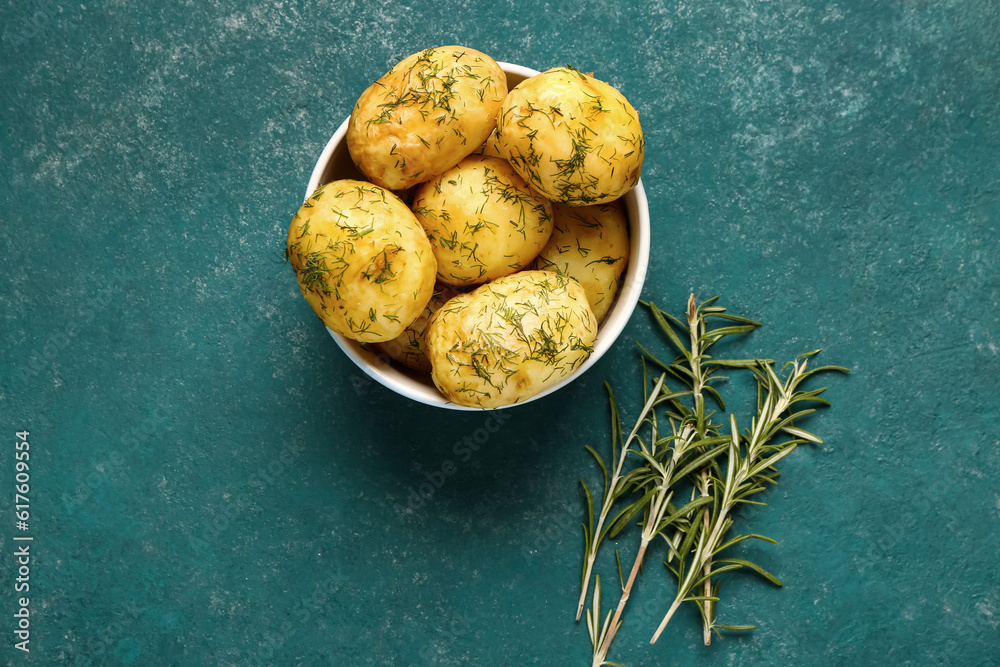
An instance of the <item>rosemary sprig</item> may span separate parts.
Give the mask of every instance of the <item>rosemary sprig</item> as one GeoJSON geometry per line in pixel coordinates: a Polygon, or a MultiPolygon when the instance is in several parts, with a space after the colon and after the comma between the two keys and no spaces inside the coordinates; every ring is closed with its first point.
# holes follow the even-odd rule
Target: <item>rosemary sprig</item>
{"type": "Polygon", "coordinates": [[[595,656],[594,665],[610,665],[614,667],[625,667],[617,663],[608,662],[603,659],[607,652],[605,647],[610,644],[621,625],[621,620],[612,621],[612,611],[608,612],[602,624],[600,617],[600,605],[601,601],[600,588],[600,576],[596,575],[591,607],[586,616],[589,635],[595,656]],[[600,654],[600,658],[596,657],[600,654]]]}
{"type": "MultiPolygon", "coordinates": [[[[622,594],[611,622],[611,627],[618,628],[621,622],[621,617],[643,563],[646,552],[651,541],[668,527],[688,516],[710,499],[702,498],[692,501],[678,511],[671,503],[674,493],[675,472],[690,454],[700,448],[692,445],[696,433],[688,423],[679,434],[675,429],[673,435],[654,441],[652,449],[646,448],[640,439],[638,453],[646,463],[635,480],[635,488],[644,490],[641,499],[631,506],[636,514],[639,508],[645,512],[640,544],[627,583],[623,583],[622,594]]],[[[601,644],[595,647],[593,666],[598,667],[606,663],[605,659],[614,635],[609,632],[601,644]]],[[[714,452],[713,456],[720,452],[721,448],[714,452]]],[[[656,428],[653,420],[654,436],[656,428]]],[[[704,464],[702,459],[697,465],[704,464]]]]}
{"type": "MultiPolygon", "coordinates": [[[[752,419],[751,428],[743,434],[739,434],[735,415],[730,415],[730,437],[725,478],[713,477],[711,481],[720,497],[713,505],[710,521],[698,526],[695,535],[695,548],[691,566],[684,572],[674,570],[679,576],[678,594],[652,638],[651,643],[656,641],[680,605],[686,600],[717,601],[714,595],[691,596],[693,590],[716,574],[748,565],[747,561],[729,559],[716,569],[712,569],[714,556],[737,542],[722,541],[732,524],[730,513],[739,503],[748,502],[747,498],[764,490],[766,484],[775,482],[774,465],[789,454],[800,444],[807,442],[822,443],[820,438],[794,425],[794,421],[815,411],[811,408],[792,412],[792,406],[802,402],[826,402],[817,396],[825,390],[801,391],[797,387],[809,376],[827,370],[848,371],[842,367],[828,366],[807,371],[808,358],[820,352],[816,350],[802,355],[788,365],[792,367],[786,379],[780,379],[770,364],[762,363],[753,370],[759,384],[758,416],[752,419]],[[782,435],[791,435],[791,439],[776,441],[782,435]]],[[[710,612],[706,616],[709,632],[715,626],[710,612]]],[[[753,567],[773,581],[778,581],[761,568],[753,567]]]]}
{"type": "MultiPolygon", "coordinates": [[[[723,313],[724,309],[710,306],[714,299],[697,309],[693,296],[687,305],[691,350],[685,347],[668,322],[672,318],[649,303],[652,313],[689,365],[664,364],[646,351],[648,357],[665,371],[646,400],[646,406],[633,431],[642,463],[627,477],[640,498],[621,510],[610,525],[612,537],[640,512],[644,515],[640,545],[627,582],[623,582],[623,590],[610,627],[617,628],[650,543],[658,535],[663,535],[668,544],[676,545],[682,536],[692,530],[690,523],[712,500],[707,476],[710,463],[724,450],[717,446],[722,442],[710,421],[711,413],[706,412],[704,398],[706,387],[722,406],[722,399],[708,382],[724,378],[714,376],[717,366],[702,367],[702,360],[709,358],[704,352],[724,336],[752,331],[759,323],[739,318],[742,323],[723,330],[706,331],[704,308],[713,314],[723,313]],[[699,495],[678,511],[672,503],[676,484],[694,471],[699,471],[699,495]],[[673,435],[659,439],[655,407],[663,402],[674,408],[667,411],[673,435]],[[665,384],[667,372],[692,386],[689,390],[674,392],[665,384]],[[645,422],[651,427],[651,448],[637,434],[645,422]],[[685,396],[693,396],[694,410],[688,409],[679,399],[685,396]],[[672,542],[666,531],[678,523],[672,542]]],[[[607,632],[602,643],[595,647],[593,666],[603,665],[615,633],[607,632]]],[[[630,450],[627,443],[619,458],[621,464],[630,450]]],[[[600,542],[592,544],[590,564],[600,542]]],[[[602,468],[604,462],[592,451],[602,468]]],[[[613,418],[617,421],[617,409],[613,408],[613,418]]],[[[615,424],[613,430],[621,429],[615,424]]]]}
{"type": "Polygon", "coordinates": [[[622,622],[622,616],[651,543],[659,535],[667,546],[666,566],[678,579],[676,597],[651,641],[655,642],[679,606],[686,601],[696,602],[703,620],[705,644],[709,644],[712,632],[750,630],[754,625],[721,625],[714,620],[720,585],[718,574],[747,567],[780,587],[781,581],[759,566],[741,558],[718,558],[723,551],[748,539],[775,540],[756,534],[728,537],[734,510],[739,503],[762,504],[749,499],[777,480],[775,464],[804,442],[821,442],[819,438],[795,425],[795,421],[815,411],[794,407],[801,402],[829,404],[819,396],[824,390],[803,391],[797,387],[810,376],[828,370],[848,371],[844,367],[828,366],[807,370],[808,361],[818,350],[800,356],[781,371],[791,368],[785,380],[779,378],[771,359],[713,359],[708,350],[726,336],[750,333],[761,323],[729,314],[712,299],[699,305],[690,296],[684,322],[644,302],[679,356],[664,363],[643,346],[642,374],[645,391],[644,405],[627,439],[623,440],[619,410],[609,387],[612,422],[612,457],[617,463],[609,480],[608,467],[594,448],[586,446],[605,476],[601,509],[595,520],[593,497],[587,484],[581,480],[588,507],[588,523],[584,526],[585,562],[577,619],[582,612],[598,550],[606,537],[614,538],[640,515],[640,544],[626,582],[619,567],[622,591],[617,607],[600,623],[600,579],[596,576],[591,608],[587,616],[593,650],[593,666],[614,665],[605,658],[622,622]],[[749,369],[758,383],[757,415],[746,433],[738,433],[735,416],[730,416],[728,434],[714,419],[716,410],[707,408],[707,397],[722,411],[726,407],[716,386],[724,369],[749,369]],[[657,416],[660,409],[669,422],[670,434],[661,438],[657,416]],[[662,369],[650,392],[647,362],[662,369]],[[688,487],[688,501],[679,508],[673,501],[688,487]],[[681,382],[680,390],[672,389],[667,380],[681,382]],[[722,326],[709,327],[712,320],[723,320],[722,326]],[[630,453],[635,463],[627,470],[630,453]],[[618,508],[627,494],[631,499],[618,508]]]}
{"type": "Polygon", "coordinates": [[[612,416],[612,460],[617,459],[617,463],[609,481],[608,476],[608,469],[600,455],[588,444],[586,449],[593,455],[602,471],[604,478],[603,498],[595,529],[593,496],[586,482],[581,478],[580,482],[584,491],[588,507],[588,524],[584,526],[585,562],[582,580],[582,589],[576,616],[577,621],[581,617],[585,603],[592,571],[599,548],[609,530],[624,519],[625,523],[634,516],[635,512],[629,513],[629,506],[618,513],[606,527],[605,524],[615,502],[628,491],[631,474],[623,475],[622,473],[630,446],[656,405],[666,376],[662,376],[646,402],[636,422],[627,439],[619,446],[621,439],[621,426],[615,401],[608,387],[612,416]]]}
{"type": "MultiPolygon", "coordinates": [[[[680,355],[669,365],[663,364],[644,349],[645,353],[691,387],[693,411],[677,402],[677,418],[688,421],[695,430],[700,441],[713,440],[718,443],[720,426],[710,421],[714,413],[706,411],[705,394],[710,395],[721,410],[725,410],[725,405],[719,393],[711,384],[729,378],[718,374],[723,367],[752,368],[760,362],[756,360],[715,360],[707,353],[713,345],[727,336],[750,333],[762,324],[750,319],[727,314],[724,308],[713,305],[717,296],[698,306],[693,294],[688,298],[685,323],[661,311],[652,303],[647,304],[655,320],[680,355]],[[708,325],[710,319],[720,319],[730,324],[710,329],[708,325]],[[674,325],[688,336],[690,346],[685,346],[674,325]]],[[[704,585],[701,613],[706,620],[703,635],[705,646],[711,643],[711,622],[714,605],[710,562],[703,565],[704,585]]],[[[710,479],[711,470],[707,466],[698,471],[693,483],[700,497],[709,498],[712,494],[710,479]]],[[[710,521],[709,506],[699,511],[702,524],[707,527],[710,521]]],[[[683,535],[675,535],[673,544],[679,542],[683,535]]]]}

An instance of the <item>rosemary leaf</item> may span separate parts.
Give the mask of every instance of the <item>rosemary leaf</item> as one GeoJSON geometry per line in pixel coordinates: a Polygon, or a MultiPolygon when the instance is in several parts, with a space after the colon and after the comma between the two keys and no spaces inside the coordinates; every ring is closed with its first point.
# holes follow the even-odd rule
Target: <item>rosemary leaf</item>
{"type": "Polygon", "coordinates": [[[732,558],[728,558],[726,559],[719,559],[714,562],[719,563],[729,563],[738,565],[753,570],[778,587],[782,587],[783,583],[775,576],[761,567],[750,561],[744,559],[732,558]]]}

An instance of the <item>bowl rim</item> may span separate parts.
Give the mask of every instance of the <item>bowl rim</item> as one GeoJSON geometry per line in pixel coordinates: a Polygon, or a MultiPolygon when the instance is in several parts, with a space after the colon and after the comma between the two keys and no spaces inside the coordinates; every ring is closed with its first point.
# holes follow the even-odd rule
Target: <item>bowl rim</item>
{"type": "MultiPolygon", "coordinates": [[[[620,198],[626,206],[629,220],[630,244],[629,264],[615,302],[600,325],[591,355],[571,374],[540,392],[519,402],[494,408],[463,406],[450,401],[430,383],[421,381],[391,363],[386,355],[377,353],[348,338],[325,327],[337,345],[355,365],[369,377],[394,392],[421,404],[450,410],[479,412],[521,406],[545,397],[557,391],[576,379],[599,361],[614,344],[626,327],[638,303],[648,269],[650,245],[650,228],[647,198],[640,178],[632,189],[620,198]]],[[[308,199],[320,186],[336,149],[344,142],[350,120],[349,116],[340,125],[326,144],[311,173],[304,200],[308,199]]],[[[541,72],[532,68],[500,61],[496,61],[505,74],[526,79],[541,72]]]]}

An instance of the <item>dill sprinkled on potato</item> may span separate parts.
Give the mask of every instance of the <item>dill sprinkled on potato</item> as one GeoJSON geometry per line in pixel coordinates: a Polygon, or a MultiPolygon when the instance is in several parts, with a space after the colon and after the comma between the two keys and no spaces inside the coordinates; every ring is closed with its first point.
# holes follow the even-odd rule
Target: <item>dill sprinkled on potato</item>
{"type": "Polygon", "coordinates": [[[497,149],[529,183],[553,201],[575,206],[604,203],[620,197],[638,182],[643,156],[643,136],[636,112],[622,95],[608,84],[567,66],[549,70],[524,81],[507,96],[497,120],[497,149]]]}
{"type": "Polygon", "coordinates": [[[494,128],[496,114],[507,92],[506,77],[497,63],[490,57],[465,47],[452,46],[425,49],[403,59],[363,92],[353,109],[346,138],[353,161],[371,182],[393,189],[402,189],[429,179],[455,165],[483,142],[494,128]]]}
{"type": "Polygon", "coordinates": [[[303,295],[326,326],[338,333],[365,343],[395,339],[422,311],[432,296],[437,265],[428,239],[411,211],[399,198],[379,186],[355,180],[339,180],[331,183],[308,199],[294,216],[289,228],[284,255],[292,267],[303,295]]]}
{"type": "Polygon", "coordinates": [[[562,275],[543,271],[522,271],[493,280],[470,293],[454,297],[432,317],[425,336],[428,354],[432,364],[432,378],[444,395],[457,403],[482,407],[507,405],[535,395],[573,372],[590,356],[598,325],[582,288],[576,281],[562,275]]]}
{"type": "Polygon", "coordinates": [[[419,186],[412,209],[428,235],[438,261],[438,280],[449,284],[470,285],[494,279],[525,267],[531,262],[548,240],[553,224],[550,202],[531,190],[510,164],[501,158],[472,155],[434,180],[419,186]]]}

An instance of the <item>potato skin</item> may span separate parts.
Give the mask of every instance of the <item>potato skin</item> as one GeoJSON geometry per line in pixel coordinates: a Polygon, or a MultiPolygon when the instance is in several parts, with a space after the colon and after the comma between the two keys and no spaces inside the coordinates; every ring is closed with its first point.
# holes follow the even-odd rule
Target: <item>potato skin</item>
{"type": "Polygon", "coordinates": [[[407,206],[388,190],[366,182],[347,179],[331,182],[317,189],[302,206],[291,221],[286,242],[286,256],[293,268],[301,291],[325,325],[335,332],[360,342],[379,342],[394,339],[422,312],[433,294],[436,261],[426,235],[407,206]]]}
{"type": "Polygon", "coordinates": [[[480,155],[488,157],[495,157],[503,159],[507,159],[500,151],[498,147],[498,140],[495,128],[483,144],[472,153],[475,155],[480,155]]]}
{"type": "Polygon", "coordinates": [[[597,331],[597,322],[582,287],[575,281],[557,273],[542,271],[523,271],[505,276],[451,300],[435,313],[427,328],[425,344],[432,366],[432,381],[449,401],[468,407],[495,408],[526,400],[568,376],[590,356],[597,331]]]}
{"type": "Polygon", "coordinates": [[[494,129],[496,116],[507,91],[506,75],[492,57],[475,50],[459,46],[445,46],[423,50],[404,58],[362,93],[352,111],[346,137],[352,159],[364,175],[373,182],[386,188],[400,190],[430,179],[450,168],[479,147],[494,129]]]}
{"type": "Polygon", "coordinates": [[[605,203],[626,194],[639,181],[644,151],[644,139],[637,112],[621,93],[607,83],[569,67],[556,67],[524,80],[511,91],[505,99],[497,120],[497,144],[500,151],[529,183],[554,202],[575,206],[605,203]]]}
{"type": "Polygon", "coordinates": [[[430,238],[438,264],[438,281],[454,285],[470,285],[479,284],[519,270],[530,264],[549,240],[553,227],[552,204],[528,186],[508,162],[500,158],[472,155],[434,180],[419,186],[412,205],[412,210],[430,238]]]}
{"type": "Polygon", "coordinates": [[[428,323],[433,314],[452,298],[462,293],[460,288],[442,283],[438,283],[435,287],[433,295],[423,311],[401,334],[392,340],[375,344],[379,351],[406,367],[418,372],[427,373],[431,372],[431,364],[426,352],[425,339],[425,334],[428,323]]]}
{"type": "Polygon", "coordinates": [[[571,207],[561,204],[554,204],[554,229],[549,241],[533,264],[534,268],[564,273],[578,281],[584,288],[598,322],[604,319],[618,291],[619,281],[627,266],[630,249],[628,219],[624,205],[618,200],[609,203],[579,207],[571,207]]]}

